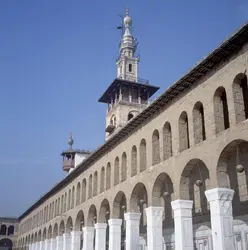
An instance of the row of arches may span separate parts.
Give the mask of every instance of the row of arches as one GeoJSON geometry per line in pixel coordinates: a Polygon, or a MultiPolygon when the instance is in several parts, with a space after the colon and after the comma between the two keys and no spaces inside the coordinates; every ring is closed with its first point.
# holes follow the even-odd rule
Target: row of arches
{"type": "Polygon", "coordinates": [[[13,235],[14,233],[14,225],[10,225],[8,226],[4,224],[2,224],[0,228],[0,235],[13,235]]]}
{"type": "MultiPolygon", "coordinates": [[[[130,169],[130,178],[147,169],[147,153],[146,140],[143,138],[140,142],[139,147],[133,145],[130,156],[130,161],[128,161],[126,151],[122,155],[116,157],[113,163],[108,162],[107,165],[102,167],[100,171],[96,171],[88,177],[88,182],[85,177],[82,182],[77,183],[77,186],[73,186],[69,191],[64,193],[60,198],[46,206],[46,207],[31,219],[25,223],[24,228],[33,228],[36,226],[47,222],[58,215],[65,212],[70,209],[95,196],[126,180],[130,169]],[[112,181],[111,175],[112,171],[114,172],[112,181]],[[129,166],[126,165],[130,162],[129,166]]],[[[156,165],[162,161],[170,158],[174,154],[171,125],[168,120],[163,126],[162,145],[161,144],[159,129],[155,129],[152,134],[152,165],[156,165]]],[[[236,122],[238,123],[248,118],[248,103],[247,76],[242,73],[236,76],[233,82],[233,95],[236,118],[236,122]]],[[[221,132],[230,127],[229,115],[227,97],[225,88],[222,86],[216,89],[213,97],[215,125],[216,134],[221,132]]],[[[205,119],[204,114],[204,108],[202,103],[199,101],[195,103],[192,111],[193,117],[193,137],[196,145],[206,139],[205,119]]],[[[180,115],[178,120],[179,136],[179,153],[189,148],[191,144],[190,140],[188,114],[184,110],[180,115]]]]}

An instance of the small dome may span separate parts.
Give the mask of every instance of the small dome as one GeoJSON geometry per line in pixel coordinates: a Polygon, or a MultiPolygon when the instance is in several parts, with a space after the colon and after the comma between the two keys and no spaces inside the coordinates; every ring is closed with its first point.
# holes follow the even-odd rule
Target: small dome
{"type": "Polygon", "coordinates": [[[126,28],[130,27],[132,24],[132,20],[130,16],[129,17],[129,12],[127,8],[126,13],[126,15],[123,21],[126,28]]]}

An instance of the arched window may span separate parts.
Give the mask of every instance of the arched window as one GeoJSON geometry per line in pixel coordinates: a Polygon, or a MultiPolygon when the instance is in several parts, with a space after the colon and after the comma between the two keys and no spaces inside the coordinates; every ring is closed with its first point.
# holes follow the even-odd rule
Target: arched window
{"type": "Polygon", "coordinates": [[[94,185],[93,192],[93,196],[96,196],[97,195],[98,185],[98,175],[97,171],[95,171],[94,176],[94,185]]]}
{"type": "Polygon", "coordinates": [[[64,212],[66,212],[67,206],[67,193],[65,193],[64,207],[64,212]]]}
{"type": "Polygon", "coordinates": [[[112,115],[110,120],[110,124],[116,126],[116,116],[114,115],[112,115]]]}
{"type": "Polygon", "coordinates": [[[134,116],[132,113],[129,113],[128,116],[128,121],[132,119],[134,116]]]}
{"type": "Polygon", "coordinates": [[[55,202],[55,214],[54,212],[56,218],[57,214],[57,199],[55,202]]]}
{"type": "Polygon", "coordinates": [[[152,139],[152,165],[154,165],[160,162],[160,147],[159,138],[159,134],[158,130],[156,130],[153,132],[152,139]]]}
{"type": "Polygon", "coordinates": [[[142,172],[147,168],[146,149],[146,143],[145,139],[142,139],[140,145],[140,172],[142,172]]]}
{"type": "Polygon", "coordinates": [[[204,111],[203,106],[201,102],[197,102],[194,106],[193,111],[193,120],[194,136],[195,144],[197,144],[205,140],[206,138],[205,128],[204,111]]]}
{"type": "Polygon", "coordinates": [[[85,202],[86,200],[86,185],[87,187],[86,183],[87,185],[86,180],[85,178],[82,183],[82,201],[80,202],[85,202]]]}
{"type": "Polygon", "coordinates": [[[132,64],[129,64],[129,72],[132,72],[132,64]]]}
{"type": "Polygon", "coordinates": [[[72,192],[72,197],[71,208],[73,209],[75,205],[75,188],[73,185],[72,192]]]}
{"type": "Polygon", "coordinates": [[[2,224],[4,225],[1,225],[0,231],[0,235],[6,235],[7,231],[7,229],[6,225],[2,224]]]}
{"type": "Polygon", "coordinates": [[[134,146],[132,147],[132,151],[131,166],[131,177],[136,175],[137,173],[137,150],[136,146],[134,146]]]}
{"type": "Polygon", "coordinates": [[[57,215],[60,215],[60,198],[58,198],[57,212],[57,215]]]}
{"type": "Polygon", "coordinates": [[[114,171],[114,185],[120,184],[119,183],[119,178],[120,174],[119,167],[120,169],[119,164],[119,157],[117,157],[115,158],[114,171]]]}
{"type": "Polygon", "coordinates": [[[127,174],[127,156],[125,152],[122,154],[122,158],[121,173],[121,182],[124,182],[126,180],[127,174]]]}
{"type": "Polygon", "coordinates": [[[229,128],[230,124],[229,123],[229,114],[227,100],[226,92],[224,87],[219,87],[216,91],[214,95],[214,111],[216,130],[216,134],[229,128]]]}
{"type": "Polygon", "coordinates": [[[90,175],[89,179],[89,183],[88,186],[89,184],[88,195],[88,199],[92,198],[92,175],[90,175]]]}
{"type": "Polygon", "coordinates": [[[8,235],[13,235],[14,233],[14,226],[12,225],[8,227],[8,235]]]}
{"type": "Polygon", "coordinates": [[[61,202],[61,213],[64,213],[64,195],[62,195],[61,202]]]}
{"type": "Polygon", "coordinates": [[[76,205],[77,207],[80,203],[80,195],[81,185],[79,181],[77,185],[76,198],[76,205]]]}
{"type": "Polygon", "coordinates": [[[238,123],[243,121],[247,119],[248,117],[248,92],[247,81],[247,77],[245,74],[241,73],[234,78],[233,87],[234,106],[236,118],[236,122],[238,123]]]}
{"type": "Polygon", "coordinates": [[[171,157],[172,155],[172,139],[171,126],[169,122],[166,122],[163,128],[163,146],[164,160],[165,160],[171,157]]]}
{"type": "Polygon", "coordinates": [[[106,190],[110,189],[111,185],[111,167],[110,163],[107,164],[106,175],[106,190]]]}
{"type": "Polygon", "coordinates": [[[179,118],[179,151],[181,152],[189,148],[190,147],[189,138],[188,121],[187,113],[185,112],[186,111],[182,112],[179,118]]]}
{"type": "Polygon", "coordinates": [[[100,191],[101,193],[104,192],[105,188],[105,169],[106,168],[102,167],[101,172],[101,178],[100,191]]]}
{"type": "Polygon", "coordinates": [[[71,209],[71,188],[69,191],[68,199],[68,203],[67,210],[71,209]]]}

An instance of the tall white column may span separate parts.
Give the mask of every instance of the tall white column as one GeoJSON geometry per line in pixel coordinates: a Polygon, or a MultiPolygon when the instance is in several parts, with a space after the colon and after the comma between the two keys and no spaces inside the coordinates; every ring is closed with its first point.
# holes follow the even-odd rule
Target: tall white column
{"type": "Polygon", "coordinates": [[[120,250],[121,248],[121,231],[122,219],[110,219],[108,220],[109,228],[109,250],[120,250]]]}
{"type": "Polygon", "coordinates": [[[163,250],[163,242],[162,237],[163,239],[162,232],[162,217],[164,208],[162,207],[154,207],[152,206],[145,209],[147,218],[147,240],[148,250],[163,250]]]}
{"type": "Polygon", "coordinates": [[[80,248],[81,236],[82,232],[80,231],[72,231],[71,234],[71,250],[81,250],[80,248]]]}
{"type": "Polygon", "coordinates": [[[44,241],[42,239],[39,243],[39,247],[38,250],[44,250],[44,241]]]}
{"type": "Polygon", "coordinates": [[[94,227],[84,227],[83,230],[83,250],[93,250],[93,249],[94,243],[93,245],[94,237],[94,227]]]}
{"type": "Polygon", "coordinates": [[[233,220],[232,207],[232,203],[234,192],[234,190],[226,188],[216,188],[209,190],[205,191],[205,194],[209,203],[210,203],[211,223],[213,243],[213,250],[235,250],[234,240],[233,236],[233,220]]]}
{"type": "Polygon", "coordinates": [[[128,212],[130,213],[125,213],[124,216],[126,223],[126,250],[131,250],[138,249],[139,247],[139,229],[141,213],[132,213],[128,212]]]}
{"type": "Polygon", "coordinates": [[[176,200],[171,202],[172,208],[174,211],[175,236],[175,249],[178,250],[192,250],[194,249],[193,244],[193,234],[192,215],[192,211],[193,201],[189,200],[176,200]]]}
{"type": "Polygon", "coordinates": [[[56,239],[56,250],[63,250],[63,236],[57,236],[56,239]]]}
{"type": "Polygon", "coordinates": [[[96,223],[95,226],[95,250],[105,250],[106,248],[106,232],[107,224],[105,223],[96,223]]]}
{"type": "Polygon", "coordinates": [[[54,238],[50,239],[50,250],[56,250],[56,240],[57,239],[54,238]]]}
{"type": "Polygon", "coordinates": [[[34,245],[34,249],[37,250],[38,250],[39,243],[37,241],[34,245]]]}
{"type": "Polygon", "coordinates": [[[71,250],[71,235],[68,233],[64,233],[63,236],[63,250],[71,250]]]}
{"type": "Polygon", "coordinates": [[[46,239],[44,242],[44,250],[50,250],[50,239],[46,239]]]}

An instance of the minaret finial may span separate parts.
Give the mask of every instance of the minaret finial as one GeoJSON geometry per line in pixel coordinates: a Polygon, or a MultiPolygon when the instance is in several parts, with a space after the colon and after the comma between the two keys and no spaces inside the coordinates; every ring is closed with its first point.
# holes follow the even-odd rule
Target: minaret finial
{"type": "Polygon", "coordinates": [[[70,149],[72,149],[72,144],[73,146],[74,141],[72,137],[72,132],[70,132],[68,142],[68,146],[69,144],[70,149]]]}
{"type": "Polygon", "coordinates": [[[130,9],[126,8],[126,16],[130,15],[129,14],[129,10],[130,9]]]}

